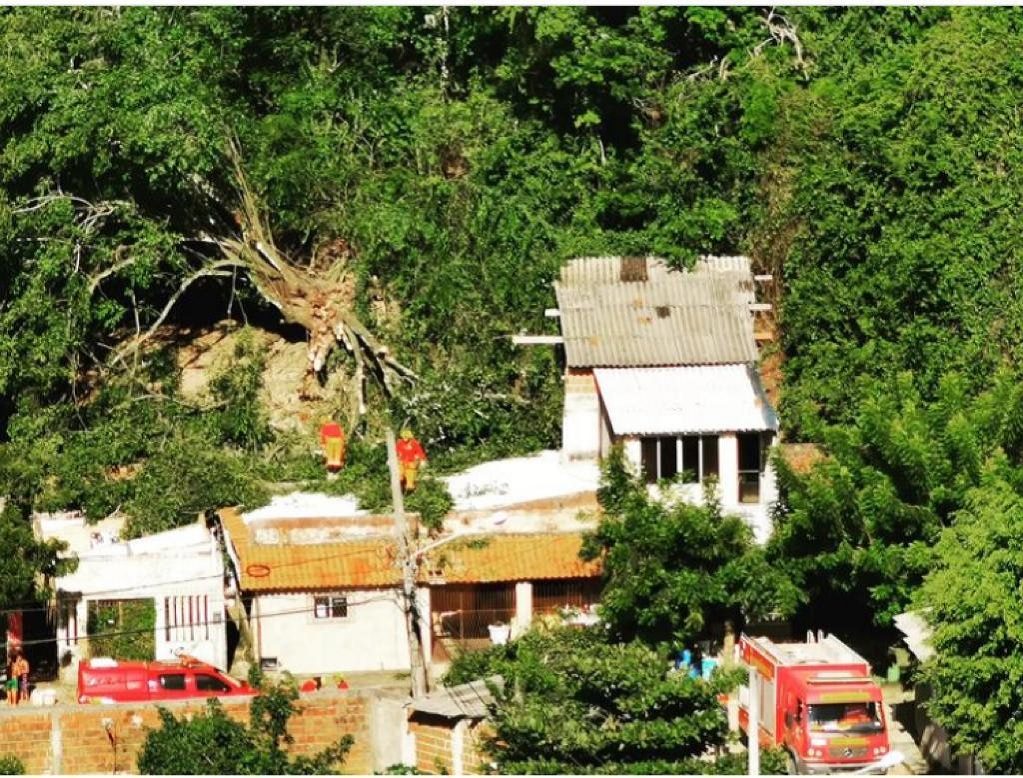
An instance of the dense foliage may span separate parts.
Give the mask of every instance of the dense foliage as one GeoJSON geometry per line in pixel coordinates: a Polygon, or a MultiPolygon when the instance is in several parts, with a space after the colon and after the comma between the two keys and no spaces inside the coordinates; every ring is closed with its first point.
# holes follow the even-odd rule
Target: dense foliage
{"type": "Polygon", "coordinates": [[[1023,701],[1019,681],[1023,666],[1019,594],[1023,581],[1023,497],[993,472],[986,473],[984,487],[971,491],[954,527],[945,530],[936,546],[935,565],[920,591],[917,604],[934,630],[929,642],[936,654],[923,668],[923,677],[932,684],[933,696],[928,703],[928,712],[949,730],[954,753],[975,754],[990,774],[1013,774],[1023,770],[1023,753],[1020,748],[1023,701]]]}
{"type": "Polygon", "coordinates": [[[287,732],[288,721],[296,713],[295,702],[299,695],[293,685],[266,685],[251,702],[249,724],[230,719],[217,699],[210,699],[204,712],[177,718],[167,709],[159,708],[161,727],[148,732],[138,756],[138,768],[141,774],[214,775],[315,775],[335,774],[353,744],[352,736],[345,735],[334,745],[311,757],[291,757],[285,747],[294,740],[287,732]]]}
{"type": "Polygon", "coordinates": [[[90,602],[87,620],[87,630],[90,648],[94,656],[111,657],[126,660],[151,661],[155,659],[155,639],[154,628],[156,624],[155,602],[152,598],[90,602]]]}
{"type": "Polygon", "coordinates": [[[892,617],[903,611],[931,565],[929,550],[943,529],[953,522],[971,490],[983,486],[983,474],[992,467],[1015,488],[1023,491],[1023,385],[1009,369],[991,376],[978,394],[971,394],[967,379],[957,372],[945,375],[929,403],[908,373],[901,374],[885,387],[875,387],[865,395],[852,425],[828,428],[821,439],[829,457],[804,476],[798,476],[782,463],[781,478],[787,494],[771,542],[771,559],[805,587],[810,602],[808,623],[817,627],[889,625],[892,617]]]}
{"type": "Polygon", "coordinates": [[[739,516],[724,516],[712,495],[706,506],[696,506],[680,501],[661,501],[650,496],[641,478],[629,471],[620,446],[613,451],[605,464],[598,496],[603,510],[597,530],[586,538],[583,554],[589,558],[602,557],[604,574],[600,613],[616,637],[627,640],[637,638],[651,645],[661,645],[678,650],[730,621],[739,628],[747,620],[759,620],[771,615],[791,615],[801,595],[787,576],[768,564],[763,548],[755,544],[750,526],[739,516]]]}
{"type": "MultiPolygon", "coordinates": [[[[690,678],[687,673],[674,671],[661,655],[639,642],[613,643],[602,629],[579,630],[562,628],[548,632],[535,630],[505,646],[494,646],[484,652],[465,655],[455,660],[445,679],[448,685],[501,676],[504,690],[496,688],[491,723],[493,731],[485,746],[499,774],[735,774],[746,772],[744,755],[709,755],[726,744],[727,719],[717,695],[734,687],[737,678],[719,672],[711,681],[690,678]]],[[[778,754],[767,752],[763,764],[765,773],[783,772],[778,754]]]]}
{"type": "MultiPolygon", "coordinates": [[[[512,347],[508,333],[554,331],[551,282],[567,257],[589,254],[661,254],[682,266],[699,253],[749,253],[758,272],[771,272],[778,340],[767,349],[781,365],[780,409],[785,436],[820,443],[824,460],[809,472],[784,470],[777,536],[767,559],[804,590],[800,617],[810,628],[882,625],[908,603],[928,568],[928,552],[995,466],[1005,487],[1020,493],[1022,295],[1019,245],[1023,148],[1018,96],[1023,86],[1023,14],[1012,8],[448,8],[89,8],[0,9],[0,491],[16,504],[21,519],[3,518],[5,545],[26,551],[7,560],[11,603],[54,558],[27,536],[27,509],[81,508],[93,519],[123,508],[134,534],[164,529],[224,503],[260,503],[277,481],[326,487],[308,435],[274,429],[258,404],[261,352],[244,346],[201,403],[182,398],[173,343],[176,332],[228,316],[310,343],[323,333],[294,311],[325,289],[382,344],[418,377],[396,382],[337,347],[321,363],[314,384],[342,374],[332,410],[357,409],[360,370],[368,376],[367,415],[353,428],[349,475],[331,488],[356,488],[368,508],[387,503],[381,426],[412,423],[438,470],[557,444],[561,389],[556,351],[512,347]],[[321,285],[275,290],[249,239],[273,235],[272,253],[321,285]]],[[[664,594],[686,614],[630,626],[673,641],[737,605],[735,587],[709,576],[706,603],[664,594]]],[[[683,557],[701,570],[746,544],[702,512],[670,512],[660,538],[670,546],[691,529],[715,548],[710,559],[683,557]]],[[[620,600],[665,609],[642,585],[643,564],[615,557],[620,600]]],[[[621,525],[607,541],[654,555],[673,580],[681,568],[621,525]]],[[[416,508],[434,522],[446,503],[443,490],[425,480],[416,508]]],[[[637,507],[638,523],[655,524],[658,507],[637,507]]]]}

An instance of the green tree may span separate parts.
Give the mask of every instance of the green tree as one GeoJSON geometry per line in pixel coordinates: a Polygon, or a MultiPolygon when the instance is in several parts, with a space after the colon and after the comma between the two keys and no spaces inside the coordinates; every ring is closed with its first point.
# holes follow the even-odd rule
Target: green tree
{"type": "Polygon", "coordinates": [[[779,461],[783,505],[776,515],[775,532],[769,543],[769,558],[805,589],[809,604],[801,613],[807,627],[830,629],[890,627],[892,617],[905,610],[932,563],[928,552],[944,527],[953,524],[971,489],[981,487],[985,468],[996,467],[1007,481],[1023,487],[1020,427],[1023,392],[1013,370],[1005,369],[991,377],[985,390],[973,396],[967,378],[951,373],[943,379],[932,402],[925,399],[908,373],[884,388],[873,386],[865,398],[852,425],[836,425],[822,429],[822,444],[828,456],[808,473],[798,474],[779,461]]]}
{"type": "Polygon", "coordinates": [[[231,775],[303,775],[335,774],[354,743],[351,735],[342,736],[337,743],[310,757],[291,757],[285,747],[294,741],[287,731],[288,720],[296,713],[297,692],[293,685],[264,686],[251,703],[249,724],[230,719],[217,699],[210,699],[204,712],[199,715],[177,718],[165,708],[159,708],[161,727],[148,732],[138,757],[138,769],[142,774],[231,775]]]}
{"type": "Polygon", "coordinates": [[[929,715],[948,729],[953,753],[976,754],[990,774],[1010,774],[1023,770],[1023,754],[1019,745],[1023,732],[1023,701],[1018,680],[1023,671],[1019,593],[1023,580],[1023,500],[1017,490],[989,471],[982,486],[970,492],[953,526],[944,530],[934,550],[932,569],[915,599],[933,630],[930,642],[935,655],[922,666],[922,677],[933,686],[933,697],[927,702],[929,715]]]}
{"type": "Polygon", "coordinates": [[[723,515],[719,505],[712,497],[706,506],[695,506],[679,500],[665,502],[651,497],[642,481],[628,470],[621,448],[616,448],[606,462],[598,497],[604,510],[598,528],[585,539],[583,554],[590,559],[602,555],[605,581],[601,597],[601,615],[617,637],[679,648],[706,634],[711,626],[731,619],[736,625],[775,613],[791,614],[801,595],[786,575],[769,563],[762,549],[755,544],[751,528],[743,517],[723,515]]]}
{"type": "Polygon", "coordinates": [[[26,513],[13,502],[7,502],[0,513],[0,541],[8,551],[0,562],[0,610],[6,610],[6,606],[16,609],[25,602],[36,599],[42,593],[39,578],[40,573],[50,578],[72,572],[77,565],[77,559],[61,559],[61,552],[66,551],[66,544],[59,541],[40,541],[35,535],[26,513]]]}
{"type": "MultiPolygon", "coordinates": [[[[494,688],[496,695],[490,720],[494,735],[487,740],[487,752],[501,774],[685,774],[745,772],[744,759],[729,756],[705,757],[708,752],[726,745],[727,717],[716,695],[734,688],[738,678],[719,673],[709,682],[671,670],[662,656],[640,642],[615,643],[600,629],[575,630],[564,628],[548,632],[534,630],[507,645],[456,658],[444,681],[450,685],[498,675],[503,679],[503,691],[494,688]]],[[[782,762],[773,751],[766,753],[764,771],[781,773],[782,762]]]]}

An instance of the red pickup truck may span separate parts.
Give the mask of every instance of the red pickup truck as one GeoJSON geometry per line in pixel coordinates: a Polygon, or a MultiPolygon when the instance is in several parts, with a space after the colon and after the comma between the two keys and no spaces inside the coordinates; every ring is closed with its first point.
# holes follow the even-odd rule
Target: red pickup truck
{"type": "Polygon", "coordinates": [[[218,696],[253,696],[258,692],[247,684],[222,673],[211,665],[185,661],[177,663],[126,661],[99,658],[80,662],[78,673],[78,703],[103,703],[157,701],[218,696]]]}

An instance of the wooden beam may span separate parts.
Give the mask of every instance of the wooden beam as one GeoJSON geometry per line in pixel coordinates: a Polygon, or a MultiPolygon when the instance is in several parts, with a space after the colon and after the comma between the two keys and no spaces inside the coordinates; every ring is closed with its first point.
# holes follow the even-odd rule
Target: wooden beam
{"type": "Polygon", "coordinates": [[[544,313],[545,317],[550,318],[560,318],[561,314],[560,310],[556,308],[547,308],[544,313]]]}
{"type": "Polygon", "coordinates": [[[562,336],[548,335],[515,335],[511,336],[513,345],[556,345],[564,343],[564,339],[562,336]]]}
{"type": "Polygon", "coordinates": [[[752,303],[748,306],[750,310],[756,312],[763,312],[770,311],[774,308],[771,304],[767,303],[752,303]]]}

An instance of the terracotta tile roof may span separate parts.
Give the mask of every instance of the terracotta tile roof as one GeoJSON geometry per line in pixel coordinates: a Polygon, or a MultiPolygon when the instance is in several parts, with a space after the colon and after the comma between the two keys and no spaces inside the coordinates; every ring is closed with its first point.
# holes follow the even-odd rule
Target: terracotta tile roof
{"type": "Polygon", "coordinates": [[[396,542],[385,538],[379,538],[320,544],[257,544],[238,511],[234,508],[221,510],[219,514],[238,562],[242,591],[274,591],[343,588],[389,587],[399,583],[399,574],[395,564],[396,542]]]}
{"type": "MultiPolygon", "coordinates": [[[[400,582],[396,563],[396,542],[387,538],[371,538],[344,542],[302,545],[266,545],[254,543],[249,529],[236,509],[225,509],[219,512],[232,551],[238,563],[242,590],[251,592],[323,589],[394,587],[400,582]]],[[[467,583],[593,577],[601,573],[600,561],[584,562],[578,556],[582,541],[581,532],[552,532],[523,534],[497,534],[457,540],[428,552],[420,576],[421,583],[467,583]]]]}
{"type": "Polygon", "coordinates": [[[475,583],[563,578],[584,578],[601,575],[600,561],[586,562],[579,557],[583,534],[576,532],[552,532],[523,534],[498,534],[456,541],[428,553],[428,562],[423,565],[425,580],[449,583],[475,583]]]}

